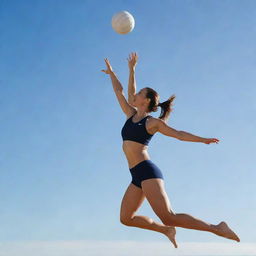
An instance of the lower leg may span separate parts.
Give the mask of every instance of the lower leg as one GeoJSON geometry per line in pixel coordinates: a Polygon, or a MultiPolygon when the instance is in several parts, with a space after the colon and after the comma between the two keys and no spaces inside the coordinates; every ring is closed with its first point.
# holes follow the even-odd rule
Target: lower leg
{"type": "Polygon", "coordinates": [[[235,240],[239,242],[240,240],[238,236],[233,232],[225,222],[222,222],[217,225],[215,225],[205,222],[190,215],[182,213],[183,214],[176,214],[170,213],[169,218],[165,219],[164,219],[163,223],[167,225],[172,225],[172,226],[185,228],[204,231],[208,231],[220,236],[230,239],[235,240]]]}
{"type": "Polygon", "coordinates": [[[124,225],[136,227],[150,230],[154,231],[159,232],[167,236],[169,240],[173,243],[175,248],[178,248],[175,238],[176,231],[174,227],[165,225],[154,221],[154,220],[150,218],[145,216],[140,216],[136,215],[134,216],[128,220],[125,221],[121,221],[124,225]]]}
{"type": "Polygon", "coordinates": [[[154,220],[150,218],[145,216],[141,216],[135,215],[134,217],[130,218],[130,219],[125,221],[121,221],[124,225],[136,227],[150,230],[162,233],[164,234],[167,230],[168,228],[169,227],[165,225],[154,221],[154,220]]]}
{"type": "Polygon", "coordinates": [[[211,224],[203,221],[192,216],[188,214],[180,213],[176,214],[172,214],[170,215],[171,217],[165,221],[164,222],[165,224],[172,225],[178,227],[186,228],[191,229],[204,231],[208,231],[214,233],[218,230],[216,225],[211,224]]]}

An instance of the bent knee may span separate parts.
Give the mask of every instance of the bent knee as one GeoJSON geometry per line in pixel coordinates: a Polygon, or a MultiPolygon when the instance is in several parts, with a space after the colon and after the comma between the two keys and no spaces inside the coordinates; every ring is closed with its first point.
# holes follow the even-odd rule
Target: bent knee
{"type": "Polygon", "coordinates": [[[170,226],[174,226],[176,222],[176,214],[172,212],[169,212],[161,216],[159,216],[159,217],[164,225],[170,226]]]}
{"type": "Polygon", "coordinates": [[[120,221],[123,225],[130,226],[131,226],[132,218],[130,217],[120,217],[120,221]]]}

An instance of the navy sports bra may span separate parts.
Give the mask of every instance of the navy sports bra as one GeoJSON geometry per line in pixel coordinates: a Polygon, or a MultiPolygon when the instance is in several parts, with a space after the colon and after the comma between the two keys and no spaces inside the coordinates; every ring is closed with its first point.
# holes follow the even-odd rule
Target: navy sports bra
{"type": "Polygon", "coordinates": [[[134,123],[132,121],[133,115],[126,121],[121,131],[121,136],[122,134],[123,141],[126,140],[134,141],[145,145],[149,145],[148,144],[153,136],[153,135],[148,133],[146,129],[146,121],[149,116],[147,116],[138,122],[134,123]]]}

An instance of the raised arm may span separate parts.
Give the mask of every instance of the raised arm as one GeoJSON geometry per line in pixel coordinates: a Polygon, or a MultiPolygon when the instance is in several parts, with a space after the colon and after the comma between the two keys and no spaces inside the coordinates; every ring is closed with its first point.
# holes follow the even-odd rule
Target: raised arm
{"type": "Polygon", "coordinates": [[[129,104],[126,99],[124,93],[123,88],[115,73],[114,73],[110,63],[108,59],[105,59],[105,61],[107,68],[106,70],[100,70],[106,74],[110,75],[110,76],[112,83],[113,88],[119,103],[123,111],[126,115],[128,117],[136,113],[136,109],[129,104]]]}
{"type": "Polygon", "coordinates": [[[136,87],[135,70],[138,58],[138,55],[136,53],[132,53],[128,56],[130,57],[126,60],[128,60],[129,74],[128,91],[128,103],[131,104],[132,104],[134,100],[134,96],[136,93],[136,87]]]}
{"type": "Polygon", "coordinates": [[[163,121],[159,119],[156,119],[156,125],[157,131],[167,136],[173,137],[182,141],[197,142],[206,143],[204,144],[217,143],[218,145],[219,140],[215,138],[206,138],[200,137],[184,131],[179,131],[174,129],[169,126],[163,121]]]}

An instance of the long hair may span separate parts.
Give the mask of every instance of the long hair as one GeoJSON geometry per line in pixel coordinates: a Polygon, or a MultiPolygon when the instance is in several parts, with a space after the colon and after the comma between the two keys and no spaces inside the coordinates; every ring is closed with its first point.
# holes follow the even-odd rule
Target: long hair
{"type": "Polygon", "coordinates": [[[161,103],[159,101],[160,98],[157,92],[153,89],[149,87],[145,87],[147,91],[146,96],[146,98],[149,98],[150,100],[148,108],[149,112],[156,112],[158,109],[158,107],[161,107],[161,112],[159,118],[160,119],[164,120],[162,121],[167,121],[168,118],[173,109],[172,108],[173,104],[172,104],[174,100],[177,97],[174,95],[170,96],[167,100],[161,103]]]}

